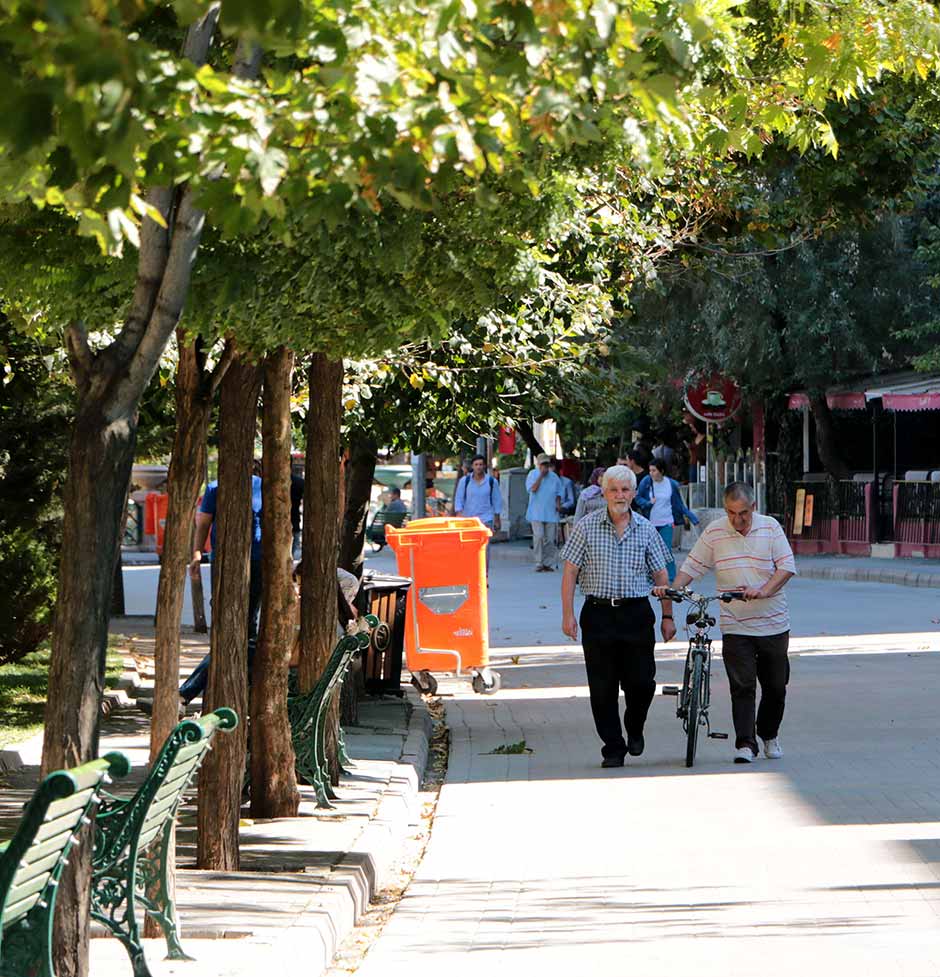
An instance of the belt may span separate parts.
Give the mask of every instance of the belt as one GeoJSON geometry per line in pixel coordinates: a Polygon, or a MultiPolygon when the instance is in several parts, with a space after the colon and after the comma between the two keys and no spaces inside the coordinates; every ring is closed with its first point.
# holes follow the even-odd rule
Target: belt
{"type": "Polygon", "coordinates": [[[590,595],[586,597],[586,601],[599,606],[612,607],[625,606],[632,603],[640,601],[648,602],[648,597],[632,597],[606,598],[590,595]]]}

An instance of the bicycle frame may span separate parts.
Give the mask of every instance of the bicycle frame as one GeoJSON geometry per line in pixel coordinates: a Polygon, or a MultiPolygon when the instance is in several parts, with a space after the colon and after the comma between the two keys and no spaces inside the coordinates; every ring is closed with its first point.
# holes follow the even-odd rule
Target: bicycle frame
{"type": "Polygon", "coordinates": [[[710,735],[710,725],[708,713],[710,704],[711,639],[707,632],[707,625],[701,630],[696,624],[696,632],[690,636],[683,676],[683,681],[677,705],[676,716],[682,720],[684,732],[688,732],[689,705],[691,693],[690,680],[695,658],[700,657],[703,661],[703,685],[700,698],[699,724],[706,726],[706,731],[710,735]]]}
{"type": "Polygon", "coordinates": [[[678,695],[676,716],[681,719],[687,740],[686,766],[691,767],[694,762],[699,728],[704,725],[707,737],[725,739],[728,734],[712,732],[709,719],[710,697],[711,653],[712,642],[709,631],[717,622],[708,613],[708,605],[715,600],[726,602],[744,596],[739,592],[728,592],[712,596],[702,596],[686,590],[666,589],[664,596],[678,602],[687,602],[693,605],[686,619],[686,625],[690,633],[681,689],[674,686],[663,687],[663,694],[678,695]],[[700,678],[697,686],[696,673],[701,663],[700,678]]]}

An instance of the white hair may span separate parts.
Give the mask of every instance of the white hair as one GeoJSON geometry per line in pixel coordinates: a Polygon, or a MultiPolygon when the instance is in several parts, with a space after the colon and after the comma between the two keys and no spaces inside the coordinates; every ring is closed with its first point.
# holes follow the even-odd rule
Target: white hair
{"type": "Polygon", "coordinates": [[[615,481],[624,481],[628,483],[629,488],[636,490],[636,477],[633,471],[625,465],[615,465],[606,469],[601,481],[601,485],[602,491],[606,491],[610,482],[615,481]]]}

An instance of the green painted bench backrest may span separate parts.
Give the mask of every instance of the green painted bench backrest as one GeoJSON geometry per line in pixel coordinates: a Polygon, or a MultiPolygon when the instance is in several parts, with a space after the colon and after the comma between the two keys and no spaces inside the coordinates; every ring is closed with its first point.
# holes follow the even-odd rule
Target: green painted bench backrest
{"type": "Polygon", "coordinates": [[[111,753],[73,769],[53,772],[44,779],[24,809],[24,813],[16,833],[0,853],[0,932],[25,917],[44,897],[48,889],[57,885],[68,854],[83,823],[87,824],[91,810],[98,802],[102,785],[110,783],[112,778],[127,776],[130,764],[122,753],[111,753]]]}
{"type": "Polygon", "coordinates": [[[144,849],[160,835],[169,821],[174,818],[183,793],[193,778],[217,730],[232,730],[239,724],[235,712],[227,708],[221,708],[196,720],[187,719],[178,724],[170,734],[144,782],[133,797],[105,807],[96,818],[96,832],[93,868],[96,874],[107,870],[144,849]]]}

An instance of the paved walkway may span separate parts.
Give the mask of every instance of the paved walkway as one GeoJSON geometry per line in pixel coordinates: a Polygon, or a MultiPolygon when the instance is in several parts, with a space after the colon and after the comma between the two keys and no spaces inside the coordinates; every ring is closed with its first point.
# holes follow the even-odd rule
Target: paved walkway
{"type": "MultiPolygon", "coordinates": [[[[189,790],[178,817],[176,895],[184,948],[198,962],[166,961],[164,940],[144,940],[153,977],[254,977],[279,967],[287,973],[302,959],[305,977],[322,974],[379,889],[400,884],[399,864],[422,817],[419,782],[426,765],[431,725],[426,707],[409,691],[407,698],[367,699],[360,704],[358,725],[345,727],[346,746],[353,761],[349,774],[342,777],[334,810],[317,810],[313,789],[302,785],[298,817],[273,821],[249,819],[246,806],[240,826],[241,871],[230,873],[195,870],[196,829],[195,790],[189,790]]],[[[38,779],[42,744],[41,733],[4,752],[11,766],[0,779],[0,839],[12,834],[38,779]]],[[[149,753],[149,719],[134,706],[114,711],[103,724],[100,751],[121,750],[132,761],[131,775],[112,789],[127,797],[144,777],[149,753]]],[[[145,693],[152,677],[153,629],[146,620],[114,619],[111,632],[135,636],[118,644],[143,672],[145,693]]],[[[124,947],[95,924],[90,949],[90,972],[95,975],[121,977],[131,972],[124,947]]],[[[207,637],[185,632],[182,637],[182,671],[186,674],[207,652],[207,637]]]]}
{"type": "MultiPolygon", "coordinates": [[[[732,977],[792,977],[801,973],[834,977],[938,977],[940,966],[940,641],[930,624],[915,626],[909,616],[937,614],[928,592],[869,584],[794,582],[793,599],[804,636],[795,642],[783,759],[735,767],[728,742],[704,740],[694,770],[683,767],[684,742],[672,699],[657,697],[647,727],[647,753],[621,770],[602,770],[587,701],[582,660],[576,646],[558,644],[557,574],[520,579],[518,568],[496,567],[491,588],[494,658],[503,675],[503,691],[491,699],[474,696],[463,682],[442,682],[452,740],[451,762],[426,856],[403,900],[357,977],[439,974],[496,977],[524,974],[732,977]],[[524,741],[529,754],[492,755],[492,749],[524,741]],[[805,624],[829,621],[827,636],[805,624]]],[[[719,660],[714,670],[713,713],[718,730],[730,730],[727,686],[719,660]]],[[[659,648],[658,682],[679,683],[683,652],[676,644],[659,648]]]]}

